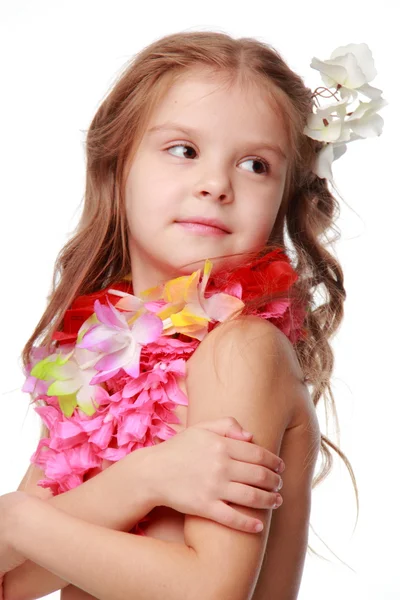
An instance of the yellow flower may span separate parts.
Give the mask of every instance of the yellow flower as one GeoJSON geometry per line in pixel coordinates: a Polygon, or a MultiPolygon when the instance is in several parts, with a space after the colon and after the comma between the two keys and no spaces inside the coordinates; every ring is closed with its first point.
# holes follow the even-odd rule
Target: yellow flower
{"type": "MultiPolygon", "coordinates": [[[[212,321],[225,321],[236,311],[240,312],[244,307],[244,303],[234,296],[222,292],[213,294],[210,298],[205,298],[205,291],[213,265],[210,260],[206,258],[202,279],[200,283],[201,268],[188,276],[183,276],[170,280],[163,284],[145,290],[137,297],[127,294],[116,304],[116,308],[123,308],[133,310],[140,310],[148,304],[163,301],[168,304],[155,313],[163,322],[163,335],[172,335],[176,333],[181,333],[201,341],[208,332],[208,323],[212,321]]],[[[137,312],[131,319],[137,319],[137,312]]]]}

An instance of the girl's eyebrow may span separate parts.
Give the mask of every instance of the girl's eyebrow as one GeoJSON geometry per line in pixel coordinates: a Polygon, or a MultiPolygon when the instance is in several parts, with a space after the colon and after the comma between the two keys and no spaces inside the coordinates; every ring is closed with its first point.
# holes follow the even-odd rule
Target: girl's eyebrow
{"type": "MultiPolygon", "coordinates": [[[[146,132],[146,136],[162,131],[174,131],[183,133],[189,137],[200,134],[197,129],[187,126],[183,126],[178,123],[171,122],[167,122],[160,125],[156,125],[152,127],[146,132]]],[[[265,142],[260,140],[260,141],[249,142],[248,144],[258,148],[267,149],[273,152],[277,155],[282,159],[286,160],[287,158],[282,149],[278,146],[269,142],[265,142]]]]}

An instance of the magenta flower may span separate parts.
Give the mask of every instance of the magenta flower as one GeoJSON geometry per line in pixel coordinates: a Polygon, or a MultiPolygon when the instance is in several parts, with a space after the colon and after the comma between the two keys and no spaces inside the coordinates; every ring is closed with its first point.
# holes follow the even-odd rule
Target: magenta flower
{"type": "Polygon", "coordinates": [[[92,378],[91,384],[102,382],[117,374],[121,368],[129,375],[134,378],[139,375],[141,350],[144,345],[155,341],[162,335],[163,327],[162,319],[153,314],[139,314],[135,315],[132,326],[127,320],[126,315],[117,310],[108,300],[108,307],[96,300],[94,304],[95,313],[99,323],[92,326],[83,336],[80,342],[75,346],[100,353],[100,358],[93,367],[100,372],[92,378]]]}

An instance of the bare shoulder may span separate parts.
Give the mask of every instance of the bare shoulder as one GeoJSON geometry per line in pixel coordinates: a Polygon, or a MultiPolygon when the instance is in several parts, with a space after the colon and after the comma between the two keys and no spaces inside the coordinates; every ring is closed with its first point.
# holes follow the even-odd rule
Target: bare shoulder
{"type": "Polygon", "coordinates": [[[248,344],[257,343],[257,349],[261,355],[261,359],[265,357],[263,352],[266,352],[269,358],[277,365],[281,365],[290,374],[292,374],[302,382],[304,377],[294,349],[292,344],[285,334],[276,326],[269,321],[257,316],[249,315],[244,315],[229,321],[222,323],[208,334],[204,341],[209,345],[213,345],[217,348],[221,344],[229,344],[243,347],[248,344]]]}
{"type": "Polygon", "coordinates": [[[251,361],[250,369],[254,372],[254,377],[269,378],[277,394],[284,388],[281,398],[285,399],[285,407],[289,420],[287,424],[287,429],[298,426],[304,427],[307,419],[313,422],[309,424],[314,430],[314,435],[318,435],[319,428],[315,413],[315,409],[306,384],[305,378],[292,343],[279,328],[269,321],[259,317],[250,315],[245,315],[223,323],[209,333],[189,360],[201,362],[212,363],[216,371],[227,356],[233,359],[238,352],[244,361],[251,361]]]}

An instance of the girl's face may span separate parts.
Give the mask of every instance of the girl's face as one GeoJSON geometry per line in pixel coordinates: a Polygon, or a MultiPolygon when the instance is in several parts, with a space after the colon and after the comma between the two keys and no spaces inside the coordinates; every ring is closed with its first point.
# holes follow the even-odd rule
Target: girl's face
{"type": "Polygon", "coordinates": [[[176,276],[189,274],[201,267],[206,257],[212,260],[214,274],[223,266],[235,266],[243,261],[243,256],[222,263],[214,258],[228,254],[258,251],[263,248],[269,237],[282,200],[288,163],[285,132],[276,112],[261,91],[253,86],[246,89],[237,84],[229,89],[216,82],[203,71],[195,71],[186,75],[171,87],[153,113],[129,170],[126,187],[126,201],[133,288],[135,294],[176,276]],[[216,236],[195,232],[179,224],[177,220],[189,220],[197,217],[220,220],[230,232],[216,236]],[[188,267],[182,268],[185,263],[194,263],[188,267]]]}

